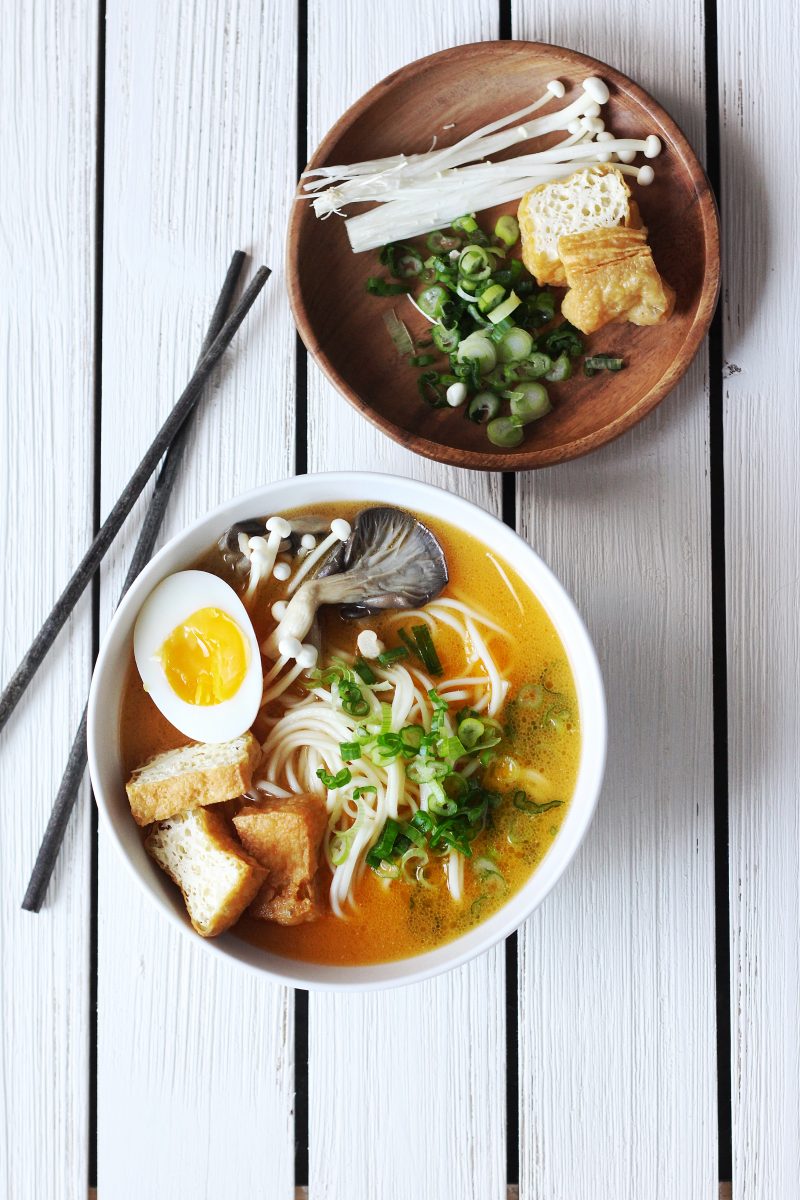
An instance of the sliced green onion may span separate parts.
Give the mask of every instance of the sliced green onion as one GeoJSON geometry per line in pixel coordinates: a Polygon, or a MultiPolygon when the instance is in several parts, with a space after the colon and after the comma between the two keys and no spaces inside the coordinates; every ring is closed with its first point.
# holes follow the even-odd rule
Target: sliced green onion
{"type": "Polygon", "coordinates": [[[351,782],[352,775],[348,767],[343,767],[337,774],[332,774],[323,767],[319,767],[316,773],[327,789],[332,790],[336,790],[342,788],[351,782]]]}
{"type": "Polygon", "coordinates": [[[456,761],[466,754],[466,748],[458,736],[451,736],[443,740],[441,754],[441,758],[450,759],[456,761]]]}
{"type": "Polygon", "coordinates": [[[505,289],[498,284],[493,283],[482,292],[478,300],[478,307],[480,312],[488,315],[496,308],[504,298],[506,294],[505,289]]]}
{"type": "Polygon", "coordinates": [[[584,362],[584,373],[590,377],[600,370],[606,369],[612,371],[620,371],[624,366],[623,358],[606,355],[594,355],[586,358],[584,362]]]}
{"type": "Polygon", "coordinates": [[[371,668],[365,660],[361,658],[357,658],[354,663],[354,670],[365,684],[370,685],[377,683],[377,678],[371,668]]]}
{"type": "Polygon", "coordinates": [[[398,317],[393,308],[384,314],[383,319],[393,343],[399,355],[404,356],[413,354],[413,342],[406,326],[398,317]]]}
{"type": "Polygon", "coordinates": [[[523,812],[534,815],[546,812],[556,807],[562,806],[563,802],[559,800],[555,800],[542,803],[537,803],[529,799],[524,791],[520,790],[514,793],[513,800],[514,807],[523,812]]]}
{"type": "Polygon", "coordinates": [[[495,225],[494,232],[495,236],[509,248],[515,245],[519,237],[520,232],[517,220],[512,215],[503,215],[497,221],[495,225]]]}
{"type": "Polygon", "coordinates": [[[406,768],[407,777],[413,782],[419,784],[432,782],[443,778],[450,772],[447,764],[438,760],[418,757],[410,762],[406,768]]]}
{"type": "Polygon", "coordinates": [[[553,361],[549,355],[535,351],[523,361],[515,365],[514,373],[517,380],[539,379],[543,377],[552,369],[553,361]]]}
{"type": "Polygon", "coordinates": [[[444,305],[448,302],[449,294],[447,289],[439,284],[435,284],[421,291],[415,301],[426,315],[436,322],[440,319],[444,305]]]}
{"type": "Polygon", "coordinates": [[[424,373],[418,378],[417,385],[422,399],[433,408],[447,407],[446,390],[442,381],[443,377],[438,372],[429,371],[424,373]]]}
{"type": "Polygon", "coordinates": [[[366,289],[369,294],[382,297],[399,295],[408,293],[411,287],[411,282],[401,283],[392,283],[381,277],[369,277],[366,285],[366,289]]]}
{"type": "Polygon", "coordinates": [[[510,408],[512,416],[516,418],[524,425],[539,419],[551,411],[552,406],[547,391],[542,384],[531,381],[521,381],[515,387],[510,399],[510,408]]]}
{"type": "Polygon", "coordinates": [[[454,249],[459,249],[462,243],[460,238],[445,234],[442,230],[437,230],[428,235],[426,242],[427,248],[436,253],[447,253],[454,249]]]}
{"type": "Polygon", "coordinates": [[[540,348],[554,359],[565,353],[571,358],[578,357],[583,351],[583,342],[579,332],[573,325],[566,321],[550,331],[539,339],[540,348]]]}
{"type": "Polygon", "coordinates": [[[377,785],[362,785],[353,789],[353,797],[356,801],[368,794],[377,794],[377,785]]]}
{"type": "Polygon", "coordinates": [[[498,882],[502,885],[506,884],[505,878],[494,862],[493,863],[487,856],[474,860],[473,868],[480,878],[486,881],[498,882]]]}
{"type": "Polygon", "coordinates": [[[459,723],[458,728],[458,736],[462,744],[468,750],[472,749],[480,740],[484,733],[485,729],[484,723],[480,719],[472,717],[468,717],[459,723]]]}
{"type": "Polygon", "coordinates": [[[498,345],[497,352],[500,363],[519,362],[528,358],[533,348],[533,339],[527,331],[516,326],[512,326],[502,337],[498,345]]]}
{"type": "Polygon", "coordinates": [[[406,726],[401,730],[400,737],[404,747],[418,752],[425,734],[424,728],[420,725],[411,724],[406,726]]]}
{"type": "Polygon", "coordinates": [[[377,660],[381,666],[385,666],[390,665],[397,661],[408,657],[409,652],[406,646],[399,646],[380,653],[377,660]]]}
{"type": "Polygon", "coordinates": [[[459,274],[472,281],[478,281],[489,278],[492,268],[490,256],[484,247],[473,245],[467,245],[461,252],[458,260],[457,267],[459,274]]]}
{"type": "Polygon", "coordinates": [[[476,360],[480,374],[487,374],[495,368],[497,361],[497,353],[491,340],[483,333],[478,331],[471,334],[460,342],[456,352],[457,361],[462,362],[468,359],[476,360]]]}
{"type": "Polygon", "coordinates": [[[519,419],[513,416],[499,416],[490,421],[487,426],[487,436],[491,443],[501,448],[514,448],[522,443],[524,436],[523,428],[519,419]]]}
{"type": "Polygon", "coordinates": [[[455,800],[447,796],[439,782],[435,781],[429,784],[429,793],[427,798],[428,810],[436,815],[449,817],[454,816],[458,809],[458,805],[455,800]]]}
{"type": "Polygon", "coordinates": [[[568,380],[572,374],[572,365],[569,357],[565,352],[556,359],[551,368],[546,374],[546,379],[551,382],[562,382],[568,380]]]}
{"type": "Polygon", "coordinates": [[[410,825],[421,832],[424,836],[433,831],[436,825],[435,821],[426,810],[419,809],[411,820],[410,825]]]}
{"type": "Polygon", "coordinates": [[[543,715],[541,724],[543,728],[549,726],[559,733],[564,733],[571,716],[570,709],[554,704],[543,715]]]}
{"type": "Polygon", "coordinates": [[[359,742],[347,742],[345,743],[340,743],[340,756],[345,763],[354,761],[361,757],[362,752],[362,748],[359,742]]]}
{"type": "Polygon", "coordinates": [[[428,354],[424,354],[420,355],[412,355],[409,360],[410,364],[415,367],[423,367],[428,366],[436,361],[436,356],[428,354]]]}
{"type": "Polygon", "coordinates": [[[342,703],[342,708],[345,713],[351,716],[358,717],[367,715],[370,710],[370,705],[357,688],[358,696],[356,697],[351,693],[342,703]]]}
{"type": "Polygon", "coordinates": [[[474,396],[467,407],[466,414],[468,419],[478,424],[482,424],[497,416],[501,406],[500,399],[495,393],[487,391],[481,391],[474,396]]]}
{"type": "Polygon", "coordinates": [[[439,323],[433,326],[431,331],[434,344],[440,350],[444,353],[449,354],[455,351],[460,341],[460,336],[457,327],[448,328],[439,323]]]}
{"type": "Polygon", "coordinates": [[[416,643],[419,654],[426,668],[431,675],[438,676],[444,672],[429,629],[426,624],[420,624],[412,627],[411,631],[416,643]]]}
{"type": "Polygon", "coordinates": [[[367,854],[365,858],[366,864],[381,878],[390,880],[399,878],[400,874],[399,867],[387,860],[382,859],[372,848],[367,854]]]}
{"type": "Polygon", "coordinates": [[[396,840],[401,831],[399,823],[392,818],[388,818],[379,837],[372,850],[383,859],[389,858],[391,854],[396,840]]]}
{"type": "Polygon", "coordinates": [[[544,701],[545,694],[545,690],[542,684],[525,683],[520,689],[516,697],[516,703],[523,707],[532,709],[536,711],[540,709],[544,701]]]}
{"type": "Polygon", "coordinates": [[[489,313],[489,320],[494,324],[508,317],[518,308],[521,303],[520,299],[515,292],[512,291],[508,298],[501,303],[489,313]]]}
{"type": "Polygon", "coordinates": [[[333,835],[329,844],[328,856],[331,863],[334,867],[338,867],[344,863],[348,857],[350,852],[352,840],[352,835],[350,831],[338,832],[333,835]]]}
{"type": "Polygon", "coordinates": [[[469,234],[479,229],[474,213],[465,215],[454,220],[451,224],[452,229],[469,234]]]}
{"type": "Polygon", "coordinates": [[[441,697],[435,688],[428,689],[428,696],[431,701],[433,706],[436,710],[446,712],[448,708],[448,702],[441,697]]]}

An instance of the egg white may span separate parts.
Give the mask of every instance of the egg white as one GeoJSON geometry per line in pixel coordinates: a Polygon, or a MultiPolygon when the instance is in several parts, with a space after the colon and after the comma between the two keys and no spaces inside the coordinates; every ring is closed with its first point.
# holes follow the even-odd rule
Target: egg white
{"type": "Polygon", "coordinates": [[[259,646],[248,613],[235,591],[219,577],[203,571],[189,570],[170,575],[153,589],[140,610],[134,630],[134,658],[145,689],[160,711],[176,729],[196,741],[211,743],[228,741],[241,735],[252,726],[261,704],[263,681],[259,646]],[[234,696],[216,705],[203,706],[187,703],[174,692],[165,674],[159,655],[161,647],[175,628],[197,611],[206,608],[218,608],[239,626],[248,648],[246,675],[234,696]]]}

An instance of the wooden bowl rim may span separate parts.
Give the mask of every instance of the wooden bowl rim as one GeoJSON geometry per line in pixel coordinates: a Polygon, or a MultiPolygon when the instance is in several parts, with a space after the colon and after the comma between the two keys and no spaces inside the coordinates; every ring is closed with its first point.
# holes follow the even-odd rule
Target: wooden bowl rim
{"type": "Polygon", "coordinates": [[[476,52],[545,52],[569,65],[578,65],[601,77],[653,114],[669,137],[670,147],[684,166],[699,201],[706,265],[695,317],[680,348],[656,384],[620,417],[591,433],[560,446],[541,449],[523,446],[506,453],[481,452],[447,445],[402,428],[371,407],[340,374],[316,339],[300,286],[298,263],[300,225],[305,209],[295,199],[288,226],[286,260],[288,296],[300,338],[330,381],[352,406],[382,432],[411,451],[447,465],[493,471],[537,469],[578,458],[618,438],[647,416],[679,382],[697,353],[713,319],[720,288],[720,240],[718,208],[711,184],[691,145],[676,122],[646,90],[612,66],[590,56],[551,43],[511,39],[466,43],[424,56],[384,77],[349,107],[332,126],[308,162],[305,171],[324,164],[333,145],[398,77],[413,78],[442,60],[464,57],[476,52]]]}

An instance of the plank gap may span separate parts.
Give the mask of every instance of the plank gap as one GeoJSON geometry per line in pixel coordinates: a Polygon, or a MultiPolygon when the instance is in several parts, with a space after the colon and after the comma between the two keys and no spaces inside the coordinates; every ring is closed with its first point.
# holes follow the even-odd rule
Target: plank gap
{"type": "MultiPolygon", "coordinates": [[[[709,460],[711,572],[714,770],[715,971],[716,981],[718,1154],[718,1176],[722,1181],[732,1178],[731,1018],[728,768],[727,629],[723,399],[723,376],[724,354],[722,324],[722,305],[719,301],[711,326],[708,342],[709,400],[709,460]]],[[[721,171],[720,158],[719,85],[717,55],[717,19],[716,0],[704,0],[706,100],[706,170],[719,204],[721,171]]]]}
{"type": "MultiPolygon", "coordinates": [[[[309,1008],[307,993],[296,989],[294,996],[294,1045],[293,1050],[294,1090],[294,1174],[297,1196],[307,1193],[307,1185],[309,1177],[309,1008]]],[[[297,0],[297,84],[296,107],[297,114],[296,135],[297,173],[299,179],[308,159],[307,135],[308,119],[308,17],[307,0],[297,0]]],[[[295,474],[305,474],[308,468],[307,383],[308,370],[307,353],[300,337],[295,335],[295,474]]]]}
{"type": "MultiPolygon", "coordinates": [[[[106,55],[106,0],[98,0],[95,177],[93,361],[93,532],[98,533],[101,520],[102,400],[103,262],[104,214],[105,112],[106,55]]],[[[90,895],[89,934],[88,1161],[88,1181],[91,1191],[97,1187],[98,1005],[98,986],[99,836],[97,808],[90,790],[90,895]]],[[[100,634],[100,575],[99,571],[92,582],[91,651],[93,669],[99,652],[100,634]]]]}

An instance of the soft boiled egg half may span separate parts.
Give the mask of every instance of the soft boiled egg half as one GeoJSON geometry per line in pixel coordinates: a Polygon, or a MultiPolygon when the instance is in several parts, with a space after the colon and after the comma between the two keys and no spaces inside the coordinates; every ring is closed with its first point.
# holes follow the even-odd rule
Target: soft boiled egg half
{"type": "Polygon", "coordinates": [[[145,689],[162,714],[178,731],[199,742],[224,742],[240,736],[252,726],[261,704],[263,682],[259,647],[253,627],[242,601],[225,581],[205,571],[191,570],[173,574],[156,586],[142,606],[134,630],[134,658],[145,689]]]}

